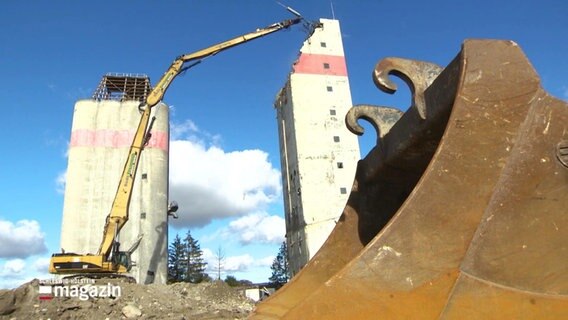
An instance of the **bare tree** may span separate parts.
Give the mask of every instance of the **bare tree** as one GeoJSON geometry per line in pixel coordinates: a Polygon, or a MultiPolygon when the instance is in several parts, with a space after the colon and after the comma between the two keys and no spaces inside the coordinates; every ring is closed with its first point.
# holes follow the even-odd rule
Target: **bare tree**
{"type": "Polygon", "coordinates": [[[217,270],[218,280],[221,280],[221,274],[223,270],[225,261],[225,253],[221,246],[219,246],[216,252],[215,257],[217,261],[215,272],[217,270]]]}

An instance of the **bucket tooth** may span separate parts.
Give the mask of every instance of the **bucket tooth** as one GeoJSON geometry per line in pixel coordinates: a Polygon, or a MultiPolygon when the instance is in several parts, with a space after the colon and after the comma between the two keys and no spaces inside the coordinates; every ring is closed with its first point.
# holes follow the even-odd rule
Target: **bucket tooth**
{"type": "Polygon", "coordinates": [[[568,307],[568,244],[566,236],[568,225],[568,168],[564,165],[563,148],[568,137],[568,104],[550,96],[541,88],[538,76],[516,43],[509,41],[487,40],[466,40],[456,58],[424,87],[413,94],[424,94],[422,108],[414,103],[384,136],[379,136],[377,145],[358,165],[351,194],[339,222],[322,248],[295,278],[266,301],[258,305],[250,319],[566,319],[568,307]]]}

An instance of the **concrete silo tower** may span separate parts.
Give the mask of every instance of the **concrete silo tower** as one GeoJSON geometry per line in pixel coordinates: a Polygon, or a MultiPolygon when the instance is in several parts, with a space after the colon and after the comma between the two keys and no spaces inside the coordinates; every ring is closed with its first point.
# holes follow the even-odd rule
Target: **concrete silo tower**
{"type": "Polygon", "coordinates": [[[330,234],[346,203],[353,181],[357,162],[360,158],[359,146],[357,137],[348,131],[344,123],[345,115],[352,106],[351,96],[339,24],[338,20],[320,19],[322,27],[316,28],[314,32],[304,43],[286,84],[280,91],[275,102],[278,122],[286,225],[286,233],[290,269],[294,275],[314,256],[330,234]]]}
{"type": "MultiPolygon", "coordinates": [[[[108,74],[103,77],[91,100],[78,100],[75,105],[69,149],[62,225],[61,248],[68,252],[85,253],[96,253],[102,240],[105,219],[110,210],[120,177],[141,113],[138,108],[141,101],[144,101],[151,90],[149,78],[143,75],[108,74]]],[[[122,250],[127,250],[141,236],[140,244],[131,257],[136,264],[129,273],[140,283],[167,283],[167,243],[169,116],[168,107],[161,103],[153,108],[151,115],[157,117],[151,131],[152,135],[141,156],[130,204],[129,220],[121,231],[119,237],[122,250]]]]}

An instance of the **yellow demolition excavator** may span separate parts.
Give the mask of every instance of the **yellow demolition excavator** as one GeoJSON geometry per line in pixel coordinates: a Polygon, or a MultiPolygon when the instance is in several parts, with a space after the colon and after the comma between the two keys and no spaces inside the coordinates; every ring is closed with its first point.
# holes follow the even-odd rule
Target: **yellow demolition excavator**
{"type": "Polygon", "coordinates": [[[119,232],[128,220],[129,212],[129,205],[136,173],[141,153],[149,140],[153,120],[150,119],[151,109],[161,101],[166,91],[176,76],[200,62],[202,58],[208,57],[230,48],[284,29],[301,22],[303,19],[294,9],[288,8],[290,12],[294,14],[296,18],[282,21],[189,54],[182,55],[175,59],[140,107],[142,114],[128,154],[111,209],[106,219],[102,240],[98,252],[94,254],[60,253],[53,254],[50,261],[49,272],[53,274],[88,274],[94,277],[106,275],[123,274],[129,271],[132,266],[130,255],[132,250],[126,251],[120,251],[120,245],[118,241],[119,232]]]}

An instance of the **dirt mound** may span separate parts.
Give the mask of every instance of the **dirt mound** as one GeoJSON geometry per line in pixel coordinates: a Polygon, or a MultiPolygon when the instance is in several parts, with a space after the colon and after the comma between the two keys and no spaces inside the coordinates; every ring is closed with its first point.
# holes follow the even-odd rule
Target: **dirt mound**
{"type": "Polygon", "coordinates": [[[59,286],[68,288],[51,294],[40,293],[40,285],[44,290],[47,284],[34,280],[13,290],[0,290],[0,319],[123,319],[131,318],[148,319],[232,319],[245,319],[254,307],[254,302],[245,297],[235,289],[220,281],[197,284],[183,283],[178,283],[170,285],[140,285],[114,280],[113,282],[100,280],[92,284],[80,285],[87,288],[84,292],[92,293],[103,287],[118,289],[110,296],[104,296],[100,289],[98,295],[82,296],[68,284],[59,286]]]}

